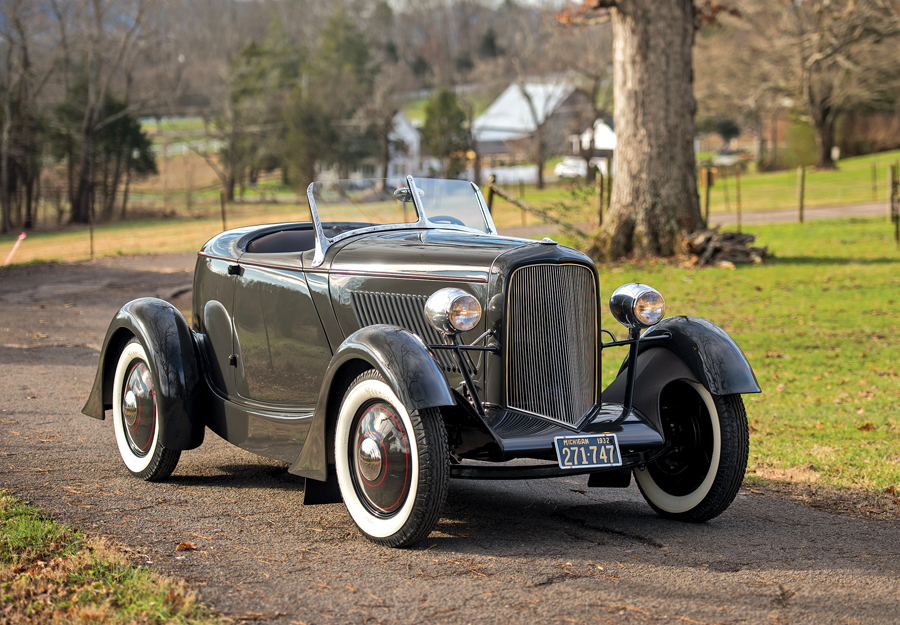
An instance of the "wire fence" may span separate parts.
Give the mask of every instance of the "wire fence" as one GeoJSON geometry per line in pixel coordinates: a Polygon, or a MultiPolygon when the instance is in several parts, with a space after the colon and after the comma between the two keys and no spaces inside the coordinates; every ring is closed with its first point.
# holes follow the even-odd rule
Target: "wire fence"
{"type": "MultiPolygon", "coordinates": [[[[98,255],[129,254],[194,250],[223,229],[262,223],[305,221],[311,219],[305,195],[282,185],[278,171],[261,175],[254,184],[236,188],[236,200],[225,203],[220,183],[163,188],[138,185],[130,192],[125,209],[126,220],[121,220],[122,198],[118,198],[111,221],[95,223],[93,237],[87,226],[66,224],[69,212],[66,187],[44,185],[34,213],[34,228],[23,241],[18,230],[0,238],[0,259],[6,258],[18,242],[12,262],[27,262],[41,259],[78,260],[98,255]]],[[[879,203],[890,216],[892,159],[872,159],[845,163],[836,171],[799,170],[760,174],[745,172],[739,164],[698,168],[698,187],[702,212],[712,214],[794,209],[800,221],[802,208],[879,203]]],[[[492,208],[495,223],[502,229],[544,225],[553,228],[561,221],[588,233],[599,225],[610,201],[611,179],[602,176],[595,185],[563,179],[541,189],[522,183],[505,187],[537,210],[523,210],[520,204],[499,198],[492,208]]]]}

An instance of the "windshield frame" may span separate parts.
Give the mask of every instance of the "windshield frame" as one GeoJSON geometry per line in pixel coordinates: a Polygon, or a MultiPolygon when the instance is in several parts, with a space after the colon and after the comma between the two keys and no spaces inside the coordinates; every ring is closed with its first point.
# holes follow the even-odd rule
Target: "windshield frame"
{"type": "Polygon", "coordinates": [[[437,229],[446,229],[497,236],[498,233],[479,186],[470,182],[482,213],[486,228],[486,232],[475,228],[454,224],[434,223],[429,220],[418,188],[412,175],[406,175],[406,181],[412,196],[412,202],[417,213],[418,221],[407,223],[382,224],[361,228],[338,234],[330,238],[325,235],[322,221],[319,215],[314,196],[314,182],[307,187],[307,197],[316,237],[315,244],[315,251],[312,266],[317,267],[324,263],[325,254],[330,246],[344,239],[361,234],[392,230],[437,229]]]}

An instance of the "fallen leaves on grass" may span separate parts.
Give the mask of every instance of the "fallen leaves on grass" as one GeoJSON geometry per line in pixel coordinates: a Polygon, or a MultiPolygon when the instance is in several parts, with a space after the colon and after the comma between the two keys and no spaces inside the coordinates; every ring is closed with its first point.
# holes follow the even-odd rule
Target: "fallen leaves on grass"
{"type": "MultiPolygon", "coordinates": [[[[876,427],[870,422],[866,422],[865,424],[857,428],[860,431],[864,432],[868,432],[876,430],[876,427]]],[[[861,408],[857,411],[858,415],[863,413],[863,409],[861,408]]]]}

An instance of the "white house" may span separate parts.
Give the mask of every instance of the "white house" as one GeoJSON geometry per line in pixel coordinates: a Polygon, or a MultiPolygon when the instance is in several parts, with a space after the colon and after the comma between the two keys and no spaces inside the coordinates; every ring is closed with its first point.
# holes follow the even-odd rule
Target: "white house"
{"type": "Polygon", "coordinates": [[[512,84],[473,122],[473,133],[478,145],[478,153],[487,156],[527,151],[530,140],[539,125],[543,126],[543,139],[550,153],[564,150],[566,137],[580,125],[578,119],[584,119],[585,112],[591,108],[587,96],[572,85],[564,82],[512,84]]]}

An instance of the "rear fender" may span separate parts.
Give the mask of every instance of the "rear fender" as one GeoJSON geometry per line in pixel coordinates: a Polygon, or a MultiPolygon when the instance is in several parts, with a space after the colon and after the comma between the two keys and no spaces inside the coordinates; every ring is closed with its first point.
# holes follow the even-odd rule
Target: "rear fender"
{"type": "Polygon", "coordinates": [[[377,369],[409,413],[428,408],[454,405],[455,401],[445,377],[428,348],[417,336],[402,328],[388,325],[371,325],[363,328],[347,337],[336,351],[327,369],[307,439],[297,459],[289,469],[290,473],[314,480],[325,481],[328,477],[328,465],[334,465],[332,440],[335,422],[343,397],[351,382],[361,373],[369,369],[377,369]]]}
{"type": "Polygon", "coordinates": [[[169,449],[186,450],[196,448],[203,442],[205,422],[202,411],[206,389],[199,363],[191,330],[182,314],[168,302],[154,298],[142,298],[128,303],[118,311],[110,324],[101,350],[98,368],[92,390],[82,410],[84,414],[101,420],[105,418],[105,411],[112,408],[114,375],[118,359],[124,347],[133,337],[137,337],[150,360],[158,409],[161,443],[169,449]]]}

